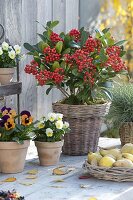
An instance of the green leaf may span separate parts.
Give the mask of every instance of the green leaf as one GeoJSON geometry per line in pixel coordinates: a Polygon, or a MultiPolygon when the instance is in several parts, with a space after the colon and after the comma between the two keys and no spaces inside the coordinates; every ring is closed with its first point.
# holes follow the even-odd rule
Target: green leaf
{"type": "Polygon", "coordinates": [[[112,101],[113,96],[111,92],[106,88],[102,88],[101,86],[101,92],[103,93],[112,101]]]}
{"type": "Polygon", "coordinates": [[[51,85],[46,91],[47,96],[51,90],[52,90],[53,86],[51,85]]]}
{"type": "Polygon", "coordinates": [[[78,76],[78,72],[76,68],[72,70],[72,74],[75,76],[78,76]]]}
{"type": "Polygon", "coordinates": [[[104,35],[103,32],[100,31],[96,29],[95,31],[96,33],[96,38],[98,39],[102,37],[104,35]]]}
{"type": "Polygon", "coordinates": [[[38,47],[41,51],[42,53],[44,49],[45,48],[49,46],[49,45],[43,41],[41,41],[38,43],[38,47]]]}
{"type": "Polygon", "coordinates": [[[81,46],[82,47],[83,47],[85,43],[89,36],[89,32],[83,30],[81,34],[81,44],[80,42],[81,46]]]}
{"type": "Polygon", "coordinates": [[[120,41],[114,44],[116,46],[120,46],[124,44],[124,43],[128,41],[124,40],[121,40],[123,41],[120,41]]]}
{"type": "Polygon", "coordinates": [[[101,31],[104,33],[104,34],[108,32],[110,29],[111,28],[106,28],[101,31]]]}
{"type": "Polygon", "coordinates": [[[120,53],[120,57],[124,56],[126,53],[126,51],[121,51],[120,53]]]}
{"type": "Polygon", "coordinates": [[[35,48],[31,45],[28,43],[24,43],[25,50],[26,48],[28,51],[33,52],[35,51],[35,48]]]}
{"type": "Polygon", "coordinates": [[[47,37],[46,37],[43,35],[38,33],[37,35],[45,42],[47,41],[47,37]]]}
{"type": "Polygon", "coordinates": [[[48,21],[47,23],[47,27],[51,29],[52,29],[59,24],[59,21],[52,21],[54,22],[48,21]]]}
{"type": "Polygon", "coordinates": [[[24,142],[25,141],[21,140],[17,137],[13,137],[12,140],[20,144],[23,144],[24,142]]]}
{"type": "Polygon", "coordinates": [[[80,47],[76,42],[72,41],[68,43],[70,44],[69,45],[70,47],[79,49],[80,47]]]}
{"type": "Polygon", "coordinates": [[[67,54],[69,54],[71,50],[72,49],[69,48],[65,49],[62,53],[62,55],[67,54]]]}
{"type": "Polygon", "coordinates": [[[57,52],[60,53],[61,53],[63,45],[63,42],[61,41],[59,41],[56,45],[55,47],[57,52]]]}
{"type": "Polygon", "coordinates": [[[64,61],[62,61],[60,65],[62,67],[60,68],[66,69],[66,62],[64,61]]]}
{"type": "Polygon", "coordinates": [[[99,57],[102,62],[106,62],[107,58],[107,57],[104,52],[104,48],[101,48],[100,52],[99,57]]]}
{"type": "Polygon", "coordinates": [[[69,42],[71,41],[71,37],[67,34],[66,33],[64,40],[64,45],[67,47],[69,47],[69,42]]]}
{"type": "Polygon", "coordinates": [[[52,69],[55,70],[55,69],[60,67],[60,66],[59,62],[55,61],[52,66],[52,69]]]}

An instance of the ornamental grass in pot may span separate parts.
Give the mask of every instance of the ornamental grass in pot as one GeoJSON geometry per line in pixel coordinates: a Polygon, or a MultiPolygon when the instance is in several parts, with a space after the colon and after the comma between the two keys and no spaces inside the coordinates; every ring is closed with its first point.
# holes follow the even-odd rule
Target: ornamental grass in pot
{"type": "Polygon", "coordinates": [[[34,127],[33,124],[33,119],[29,111],[23,110],[20,115],[16,114],[15,110],[8,108],[4,106],[1,110],[0,127],[0,172],[3,173],[15,173],[22,172],[24,167],[25,161],[26,156],[28,147],[30,144],[31,135],[30,134],[34,127]],[[21,119],[21,124],[18,124],[17,120],[18,120],[19,116],[21,119]]]}
{"type": "Polygon", "coordinates": [[[105,86],[105,83],[109,81],[118,74],[125,72],[126,68],[121,58],[125,53],[122,45],[124,41],[116,42],[112,36],[109,29],[105,29],[101,31],[96,30],[95,36],[93,37],[86,31],[82,28],[79,30],[73,29],[66,33],[61,32],[59,35],[52,30],[58,24],[58,20],[53,22],[47,22],[45,29],[43,34],[39,34],[41,41],[37,44],[32,46],[26,42],[24,45],[29,52],[28,54],[33,55],[33,59],[30,64],[25,66],[25,72],[34,76],[37,81],[38,85],[50,85],[46,92],[47,95],[55,85],[64,95],[64,99],[57,103],[53,104],[53,108],[54,112],[60,112],[64,114],[64,119],[70,123],[71,130],[70,133],[65,135],[64,142],[63,153],[71,155],[83,155],[88,153],[88,151],[96,151],[98,143],[102,121],[104,116],[108,113],[110,103],[100,97],[102,92],[111,98],[111,94],[105,86]]]}
{"type": "Polygon", "coordinates": [[[107,120],[116,128],[119,129],[119,132],[121,143],[122,146],[126,144],[127,143],[133,143],[133,85],[131,84],[123,84],[125,85],[117,86],[112,90],[112,92],[113,98],[109,112],[107,116],[107,120]]]}
{"type": "Polygon", "coordinates": [[[8,42],[3,42],[1,46],[0,47],[0,84],[2,85],[9,84],[13,77],[15,70],[16,65],[17,67],[17,62],[19,61],[21,57],[20,52],[21,54],[21,47],[18,45],[16,45],[12,46],[7,43],[8,42]]]}
{"type": "Polygon", "coordinates": [[[49,113],[47,117],[46,118],[44,117],[36,124],[35,135],[34,141],[37,148],[40,164],[40,165],[45,166],[54,165],[58,163],[59,161],[60,156],[62,148],[64,142],[63,138],[66,132],[67,133],[69,130],[69,124],[68,122],[64,122],[62,121],[63,115],[59,113],[49,113]]]}

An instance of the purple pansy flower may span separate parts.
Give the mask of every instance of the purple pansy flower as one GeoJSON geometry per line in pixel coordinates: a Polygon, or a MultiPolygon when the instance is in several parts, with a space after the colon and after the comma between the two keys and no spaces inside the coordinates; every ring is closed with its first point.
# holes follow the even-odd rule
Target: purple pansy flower
{"type": "Polygon", "coordinates": [[[9,107],[8,109],[5,105],[1,110],[1,112],[4,112],[6,109],[8,112],[12,109],[9,107]]]}
{"type": "Polygon", "coordinates": [[[5,115],[1,118],[0,119],[0,127],[4,127],[4,125],[10,117],[8,116],[10,115],[5,115]]]}
{"type": "Polygon", "coordinates": [[[29,118],[31,116],[30,112],[25,110],[20,113],[22,117],[22,115],[27,115],[29,118]]]}

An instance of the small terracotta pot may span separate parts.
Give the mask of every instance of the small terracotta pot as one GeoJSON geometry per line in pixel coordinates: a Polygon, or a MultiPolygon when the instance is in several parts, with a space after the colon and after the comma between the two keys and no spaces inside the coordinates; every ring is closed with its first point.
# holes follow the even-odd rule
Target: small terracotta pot
{"type": "Polygon", "coordinates": [[[1,85],[4,85],[9,84],[13,77],[15,70],[15,68],[0,68],[0,81],[1,85]]]}
{"type": "Polygon", "coordinates": [[[0,172],[3,173],[18,173],[23,171],[28,147],[30,145],[30,141],[26,140],[25,142],[24,140],[24,144],[19,144],[16,142],[0,142],[0,172]]]}
{"type": "Polygon", "coordinates": [[[64,141],[52,142],[43,142],[35,141],[35,145],[37,148],[40,164],[42,166],[48,166],[57,164],[59,161],[60,156],[62,148],[64,141]]]}

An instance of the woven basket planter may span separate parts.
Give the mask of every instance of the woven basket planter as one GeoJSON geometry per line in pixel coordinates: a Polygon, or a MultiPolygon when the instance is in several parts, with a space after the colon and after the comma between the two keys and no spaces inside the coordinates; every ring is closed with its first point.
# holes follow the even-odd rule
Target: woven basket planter
{"type": "Polygon", "coordinates": [[[126,123],[122,123],[121,127],[119,128],[119,132],[121,143],[122,146],[126,144],[127,143],[133,143],[133,122],[124,122],[126,123]]]}
{"type": "Polygon", "coordinates": [[[84,155],[91,151],[95,152],[97,149],[97,147],[99,139],[101,126],[103,119],[103,118],[108,112],[110,105],[110,103],[101,104],[95,105],[71,105],[58,103],[54,103],[56,104],[53,104],[53,111],[62,113],[64,116],[64,120],[69,122],[71,131],[67,134],[65,135],[64,140],[63,153],[69,155],[84,155]]]}
{"type": "Polygon", "coordinates": [[[87,162],[87,159],[83,165],[83,169],[89,174],[96,178],[106,180],[120,182],[128,182],[133,181],[133,168],[114,167],[110,168],[101,167],[97,166],[91,165],[87,162]]]}

